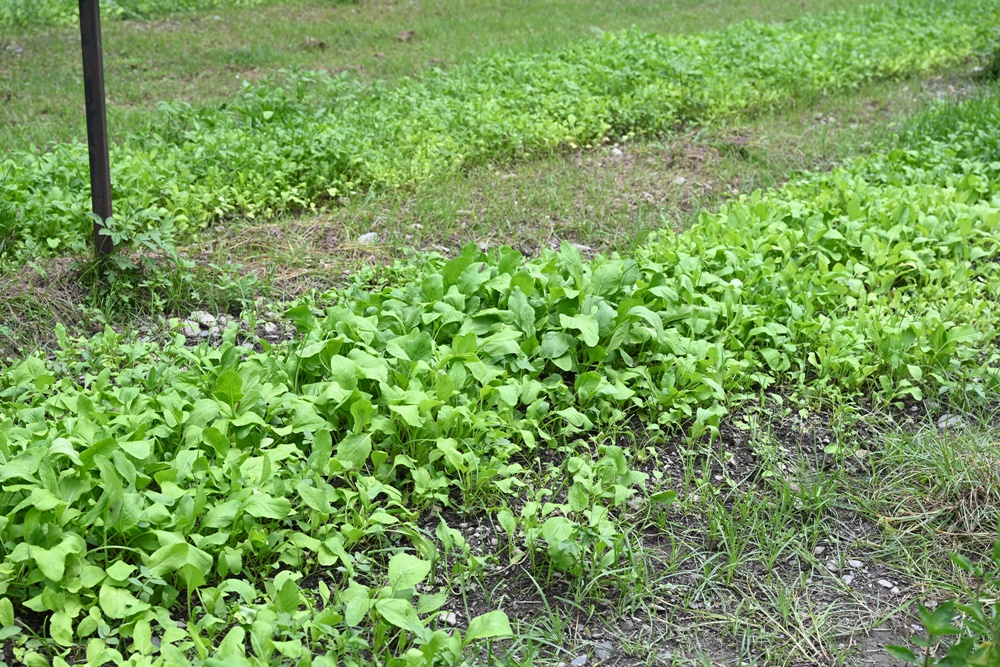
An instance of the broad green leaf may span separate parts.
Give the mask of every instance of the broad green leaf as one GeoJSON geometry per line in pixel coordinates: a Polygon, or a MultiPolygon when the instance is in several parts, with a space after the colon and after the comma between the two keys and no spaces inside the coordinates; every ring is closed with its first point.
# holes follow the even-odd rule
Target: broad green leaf
{"type": "Polygon", "coordinates": [[[443,590],[435,594],[423,594],[419,596],[416,609],[417,615],[424,615],[432,613],[438,610],[447,602],[449,595],[446,590],[443,590]]]}
{"type": "Polygon", "coordinates": [[[280,573],[274,580],[275,594],[274,600],[276,612],[283,612],[291,614],[298,609],[300,600],[300,589],[290,571],[286,570],[280,573]]]}
{"type": "Polygon", "coordinates": [[[386,351],[395,358],[411,361],[427,361],[432,357],[433,345],[430,334],[425,331],[413,330],[407,335],[393,339],[386,345],[386,351]]]}
{"type": "Polygon", "coordinates": [[[224,658],[234,657],[241,658],[245,656],[246,631],[242,627],[237,625],[228,632],[223,640],[219,643],[217,653],[220,658],[224,658]]]}
{"type": "Polygon", "coordinates": [[[0,598],[0,628],[10,627],[14,625],[15,620],[12,602],[9,598],[5,597],[0,598]]]}
{"type": "Polygon", "coordinates": [[[133,614],[149,608],[148,604],[140,601],[128,590],[103,583],[99,591],[99,600],[101,611],[108,617],[114,619],[123,619],[133,614]]]}
{"type": "Polygon", "coordinates": [[[463,643],[467,645],[472,642],[481,639],[512,636],[513,632],[507,615],[502,610],[495,610],[471,619],[463,643]]]}
{"type": "Polygon", "coordinates": [[[619,289],[624,272],[620,262],[606,262],[595,269],[591,278],[591,293],[603,296],[611,295],[619,289]]]}
{"type": "Polygon", "coordinates": [[[566,329],[574,329],[580,332],[580,339],[589,347],[595,347],[600,341],[599,332],[600,328],[597,323],[597,319],[592,315],[559,315],[559,323],[566,329]]]}
{"type": "Polygon", "coordinates": [[[497,517],[498,522],[507,534],[512,537],[515,534],[517,526],[513,513],[508,509],[504,508],[498,512],[497,517]]]}
{"type": "Polygon", "coordinates": [[[547,332],[542,338],[540,346],[540,352],[542,357],[548,359],[556,359],[563,356],[570,348],[573,344],[574,338],[566,333],[560,332],[547,332]]]}
{"type": "Polygon", "coordinates": [[[258,518],[266,518],[278,520],[286,517],[291,512],[291,502],[286,498],[276,498],[267,493],[259,492],[254,492],[245,502],[243,506],[243,511],[252,516],[258,518]]]}
{"type": "Polygon", "coordinates": [[[406,600],[394,598],[376,601],[375,607],[384,620],[397,627],[419,635],[423,633],[424,627],[412,605],[406,600]]]}
{"type": "Polygon", "coordinates": [[[981,335],[972,326],[964,325],[951,327],[948,332],[947,337],[948,341],[956,344],[965,343],[974,343],[980,339],[981,335]]]}
{"type": "Polygon", "coordinates": [[[49,633],[53,640],[58,644],[66,647],[74,645],[73,630],[72,620],[69,614],[62,610],[60,610],[51,615],[49,622],[49,633]]]}
{"type": "Polygon", "coordinates": [[[118,560],[106,570],[106,574],[112,579],[119,582],[123,582],[127,580],[135,570],[135,567],[120,560],[118,560]]]}
{"type": "Polygon", "coordinates": [[[164,577],[177,572],[190,590],[204,584],[206,575],[212,571],[213,559],[209,554],[189,544],[182,542],[162,546],[149,556],[147,563],[152,576],[164,577]]]}
{"type": "Polygon", "coordinates": [[[137,651],[142,655],[149,655],[153,653],[155,649],[152,639],[152,630],[149,621],[144,619],[139,619],[135,624],[133,628],[132,638],[133,644],[137,651]]]}
{"type": "Polygon", "coordinates": [[[676,492],[671,490],[660,492],[650,495],[650,501],[655,503],[666,504],[668,505],[673,503],[676,499],[676,492]]]}
{"type": "Polygon", "coordinates": [[[466,267],[459,276],[457,282],[458,289],[462,294],[471,295],[475,293],[483,285],[491,279],[491,272],[488,266],[482,262],[477,262],[466,267]]]}
{"type": "Polygon", "coordinates": [[[377,415],[377,411],[369,400],[362,398],[351,403],[350,412],[353,420],[352,429],[354,433],[359,433],[371,424],[373,418],[377,415]]]}
{"type": "Polygon", "coordinates": [[[219,400],[233,409],[243,398],[243,378],[235,371],[230,369],[222,373],[216,381],[216,387],[213,395],[219,400]]]}
{"type": "Polygon", "coordinates": [[[60,544],[50,549],[45,549],[35,546],[29,546],[30,553],[40,571],[49,579],[57,582],[62,580],[65,572],[66,559],[69,554],[80,554],[84,552],[86,546],[82,538],[74,534],[64,534],[60,544]]]}
{"type": "Polygon", "coordinates": [[[367,615],[371,607],[370,593],[368,588],[352,581],[350,585],[338,596],[340,601],[343,606],[344,620],[345,624],[350,627],[357,627],[367,615]]]}
{"type": "Polygon", "coordinates": [[[425,422],[424,417],[417,405],[389,405],[390,411],[398,415],[410,426],[416,428],[422,427],[425,422]]]}
{"type": "Polygon", "coordinates": [[[459,257],[450,261],[442,268],[441,272],[444,282],[444,287],[446,288],[457,283],[459,277],[462,273],[472,262],[468,257],[459,257]]]}
{"type": "Polygon", "coordinates": [[[388,567],[388,575],[390,586],[395,590],[403,590],[412,588],[426,578],[432,568],[430,563],[410,554],[400,553],[395,555],[390,559],[388,567]]]}
{"type": "Polygon", "coordinates": [[[361,433],[359,434],[348,434],[337,446],[335,458],[346,466],[356,468],[362,468],[365,464],[372,450],[371,437],[371,433],[361,433]]]}
{"type": "Polygon", "coordinates": [[[307,481],[303,480],[296,486],[296,490],[301,499],[313,510],[328,515],[333,513],[333,509],[323,489],[319,489],[311,485],[307,481]]]}
{"type": "Polygon", "coordinates": [[[297,331],[300,335],[304,335],[315,326],[315,317],[312,313],[308,305],[300,305],[286,311],[284,315],[292,321],[297,331]]]}
{"type": "Polygon", "coordinates": [[[568,495],[568,503],[571,510],[575,512],[582,512],[590,506],[590,497],[583,485],[576,481],[570,488],[568,495]]]}
{"type": "Polygon", "coordinates": [[[226,528],[232,525],[235,518],[239,511],[241,504],[239,500],[230,500],[213,507],[207,512],[202,521],[203,525],[209,528],[226,528]]]}
{"type": "Polygon", "coordinates": [[[515,288],[511,293],[508,300],[508,307],[512,314],[514,322],[527,338],[534,336],[536,331],[535,321],[536,315],[534,309],[529,303],[527,298],[523,293],[520,288],[515,288]]]}
{"type": "Polygon", "coordinates": [[[149,441],[120,441],[118,446],[130,456],[138,461],[142,461],[146,459],[151,455],[152,449],[152,443],[149,441]]]}
{"type": "Polygon", "coordinates": [[[451,467],[458,471],[464,472],[466,468],[466,462],[462,454],[458,451],[455,440],[448,438],[438,438],[436,441],[436,448],[444,454],[445,459],[451,467]]]}

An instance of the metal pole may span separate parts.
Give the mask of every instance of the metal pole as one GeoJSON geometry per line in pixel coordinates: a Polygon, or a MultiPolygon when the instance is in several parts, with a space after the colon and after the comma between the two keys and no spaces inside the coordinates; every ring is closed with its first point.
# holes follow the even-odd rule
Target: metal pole
{"type": "Polygon", "coordinates": [[[104,82],[99,0],[79,0],[81,41],[83,61],[90,177],[92,192],[92,210],[100,220],[94,223],[94,245],[98,260],[102,260],[115,249],[111,238],[100,233],[104,221],[112,216],[112,199],[104,82]]]}

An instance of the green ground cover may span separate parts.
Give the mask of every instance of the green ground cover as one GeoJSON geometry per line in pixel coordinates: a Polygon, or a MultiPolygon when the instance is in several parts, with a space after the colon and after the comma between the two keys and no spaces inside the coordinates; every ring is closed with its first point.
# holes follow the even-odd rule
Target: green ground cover
{"type": "MultiPolygon", "coordinates": [[[[697,596],[736,583],[749,546],[730,531],[781,527],[763,518],[752,486],[734,499],[714,467],[725,419],[778,391],[799,408],[868,398],[873,409],[899,410],[927,398],[941,411],[986,410],[997,398],[998,250],[1000,246],[1000,107],[995,93],[911,125],[895,148],[784,188],[741,197],[680,234],[662,233],[632,255],[583,259],[571,244],[529,260],[509,249],[485,253],[472,246],[454,260],[426,257],[397,268],[388,287],[345,289],[300,303],[287,311],[299,335],[288,343],[254,348],[233,327],[219,346],[186,347],[181,336],[162,346],[109,331],[90,340],[63,339],[53,356],[31,355],[0,373],[1,501],[0,619],[15,659],[38,665],[49,658],[135,664],[454,664],[466,657],[518,664],[546,651],[547,637],[499,599],[457,620],[455,600],[517,563],[539,588],[560,585],[578,606],[596,598],[626,607],[652,576],[637,541],[669,524],[678,491],[688,507],[703,506],[714,546],[697,596]],[[455,528],[455,513],[477,516],[494,527],[496,543],[477,543],[455,528]],[[680,479],[646,463],[676,447],[689,465],[680,479]]],[[[805,513],[804,531],[832,512],[819,471],[791,480],[772,473],[750,483],[778,484],[778,518],[805,513]]],[[[996,498],[988,475],[971,487],[986,508],[966,530],[984,540],[996,498]]],[[[763,567],[814,547],[760,534],[763,567]]],[[[844,465],[861,455],[845,439],[826,446],[844,465]]],[[[760,659],[789,665],[804,649],[798,644],[760,659]]],[[[754,636],[768,625],[733,631],[755,656],[754,636]]],[[[979,458],[995,461],[994,444],[973,442],[979,458]]],[[[874,475],[887,451],[865,452],[874,475]]],[[[829,656],[837,637],[812,637],[829,656]]]]}
{"type": "MultiPolygon", "coordinates": [[[[235,75],[382,50],[353,81],[294,74],[247,87],[235,102],[210,72],[160,113],[129,97],[129,130],[155,125],[119,147],[131,168],[125,192],[137,192],[118,231],[132,243],[94,293],[62,254],[81,251],[76,231],[48,235],[42,215],[81,221],[86,197],[79,144],[12,160],[55,189],[0,188],[0,366],[0,665],[580,664],[629,665],[896,665],[888,653],[929,666],[952,644],[946,665],[998,664],[1000,453],[996,423],[1000,218],[1000,93],[973,93],[1000,61],[977,58],[997,36],[997,7],[974,1],[892,3],[779,25],[744,24],[702,35],[659,38],[634,31],[577,41],[591,26],[675,30],[711,27],[750,15],[778,19],[837,4],[661,3],[504,3],[510,13],[476,0],[450,23],[447,3],[284,4],[186,15],[151,24],[109,21],[110,34],[191,46],[230,23],[258,40],[274,24],[271,52],[248,41],[235,75]],[[357,164],[310,162],[301,151],[319,136],[315,156],[330,156],[336,129],[362,128],[357,164]],[[446,44],[449,56],[519,49],[402,81],[446,44]],[[207,186],[179,204],[195,174],[245,197],[219,204],[207,186]],[[939,106],[887,134],[887,127],[930,99],[969,96],[971,102],[939,106]],[[330,173],[358,192],[330,207],[320,180],[330,173]],[[377,102],[395,104],[398,125],[357,120],[377,102]],[[280,305],[270,299],[309,284],[341,286],[280,305]],[[386,265],[408,245],[442,252],[386,265]],[[250,153],[246,163],[219,149],[229,140],[250,153]],[[829,173],[799,174],[869,151],[829,173]],[[297,202],[275,193],[306,178],[297,202]],[[477,126],[489,98],[499,124],[477,126]],[[80,336],[106,317],[116,327],[80,336]],[[617,75],[639,53],[645,64],[617,75]],[[419,152],[440,142],[452,154],[419,152]],[[276,284],[253,277],[264,265],[276,284]]],[[[0,101],[11,66],[11,43],[62,52],[62,29],[8,33],[0,26],[0,101]]],[[[0,139],[25,147],[41,130],[18,134],[9,104],[0,111],[0,139]]],[[[40,99],[55,100],[61,87],[39,75],[40,99]]],[[[49,121],[69,138],[79,132],[56,115],[49,121]]],[[[167,60],[168,80],[191,78],[167,60]]]]}
{"type": "MultiPolygon", "coordinates": [[[[102,15],[110,19],[146,19],[181,12],[186,12],[224,7],[247,7],[261,4],[264,0],[107,0],[101,3],[102,15]]],[[[78,3],[68,0],[3,0],[0,4],[0,26],[15,27],[34,25],[71,24],[78,20],[79,12],[78,3]]]]}
{"type": "MultiPolygon", "coordinates": [[[[112,140],[126,136],[156,121],[158,103],[165,100],[184,100],[195,105],[218,105],[238,94],[242,81],[254,81],[285,69],[348,72],[363,80],[392,79],[501,52],[532,53],[556,49],[603,32],[634,28],[657,33],[687,33],[714,29],[747,19],[782,21],[808,14],[855,7],[864,0],[807,0],[796,4],[777,0],[621,0],[611,3],[600,0],[451,0],[332,2],[321,0],[288,0],[248,8],[232,7],[170,15],[153,21],[104,21],[105,65],[112,140]]],[[[0,27],[0,153],[78,139],[85,137],[78,29],[73,25],[46,28],[0,27]]]]}
{"type": "MultiPolygon", "coordinates": [[[[694,37],[658,37],[634,32],[620,33],[543,55],[497,56],[390,84],[360,84],[352,78],[299,74],[282,83],[247,86],[237,101],[218,109],[193,109],[177,103],[161,117],[158,125],[127,140],[113,154],[121,237],[158,223],[196,228],[226,216],[266,216],[309,208],[338,197],[374,188],[395,188],[479,162],[511,159],[614,138],[661,133],[682,124],[737,116],[768,108],[796,95],[841,90],[874,79],[927,70],[957,62],[985,49],[1000,25],[1000,10],[991,2],[965,0],[949,3],[910,1],[869,6],[846,13],[804,18],[777,27],[748,23],[694,37]]],[[[18,223],[1,230],[3,254],[17,258],[81,251],[86,235],[85,147],[80,143],[58,145],[40,155],[18,152],[4,163],[3,193],[18,223]]]]}

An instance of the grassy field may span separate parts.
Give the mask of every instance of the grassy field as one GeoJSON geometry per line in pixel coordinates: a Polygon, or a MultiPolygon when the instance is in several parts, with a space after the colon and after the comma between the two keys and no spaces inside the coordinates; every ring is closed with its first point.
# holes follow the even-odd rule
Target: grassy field
{"type": "MultiPolygon", "coordinates": [[[[0,27],[0,88],[25,104],[0,106],[0,143],[12,156],[0,208],[0,369],[0,665],[275,666],[573,665],[796,666],[1000,665],[1000,433],[995,416],[1000,390],[1000,164],[999,13],[985,3],[909,0],[861,10],[855,2],[746,2],[496,3],[275,3],[108,22],[109,75],[133,82],[112,93],[123,134],[120,209],[138,211],[121,230],[130,243],[101,281],[65,231],[23,234],[82,213],[75,110],[77,50],[71,26],[0,27]],[[279,154],[285,131],[314,153],[297,174],[357,173],[370,180],[335,199],[314,196],[268,211],[277,191],[234,188],[233,207],[198,219],[204,200],[163,206],[163,191],[212,193],[232,137],[250,154],[279,154]],[[445,140],[442,168],[410,173],[380,139],[358,151],[367,163],[396,169],[323,172],[330,109],[377,100],[414,100],[398,145],[445,140]],[[504,95],[506,76],[534,86],[558,66],[571,73],[577,94],[504,95]],[[455,112],[477,86],[498,109],[502,133],[455,112]],[[358,88],[307,78],[289,88],[285,67],[352,69],[358,88]],[[633,27],[666,35],[707,31],[660,41],[630,32],[599,41],[592,32],[633,27]],[[787,52],[814,53],[807,67],[782,54],[790,37],[805,43],[787,52]],[[779,25],[725,27],[748,17],[779,25]],[[39,156],[19,152],[31,143],[53,149],[39,156]]],[[[383,131],[390,122],[366,123],[340,109],[346,142],[383,131]]]]}
{"type": "MultiPolygon", "coordinates": [[[[153,22],[110,21],[104,26],[105,62],[112,136],[120,138],[156,120],[155,109],[161,101],[182,99],[194,104],[216,104],[233,96],[245,81],[254,81],[285,68],[351,72],[364,79],[394,78],[498,52],[534,52],[558,47],[601,31],[614,31],[633,27],[652,32],[688,32],[716,28],[742,19],[787,20],[811,11],[819,12],[859,5],[860,0],[814,0],[804,3],[734,1],[648,0],[547,2],[479,0],[457,3],[451,0],[336,2],[304,2],[296,0],[258,8],[235,8],[166,17],[153,22]]],[[[83,137],[82,86],[78,33],[73,26],[39,29],[0,27],[0,152],[83,137]]]]}

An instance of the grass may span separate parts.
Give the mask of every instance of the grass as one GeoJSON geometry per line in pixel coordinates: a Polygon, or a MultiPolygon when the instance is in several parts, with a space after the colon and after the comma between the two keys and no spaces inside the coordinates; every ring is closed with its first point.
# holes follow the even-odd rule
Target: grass
{"type": "MultiPolygon", "coordinates": [[[[595,30],[612,31],[633,27],[652,32],[690,32],[714,29],[743,19],[785,20],[810,12],[821,12],[861,5],[861,0],[811,0],[807,3],[676,0],[627,0],[611,3],[594,0],[549,2],[478,0],[424,0],[415,3],[385,0],[345,3],[291,1],[268,7],[223,9],[171,17],[152,22],[107,22],[104,27],[105,61],[111,134],[119,139],[156,120],[156,105],[165,100],[185,100],[193,104],[213,106],[232,97],[246,80],[253,81],[283,69],[351,71],[366,79],[392,79],[498,52],[535,52],[559,47],[592,35],[595,30]],[[399,37],[409,31],[413,35],[402,42],[399,37]]],[[[78,34],[69,26],[44,30],[0,28],[0,153],[33,145],[40,147],[85,136],[78,34]]]]}

